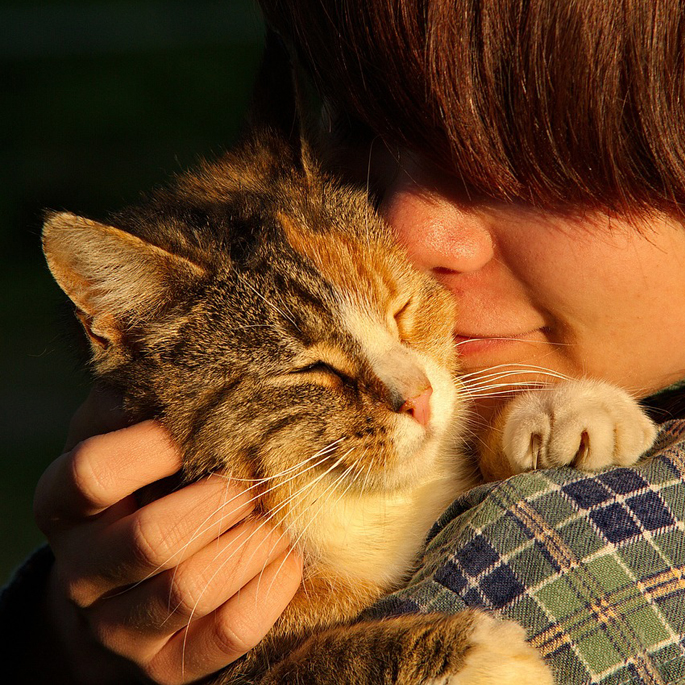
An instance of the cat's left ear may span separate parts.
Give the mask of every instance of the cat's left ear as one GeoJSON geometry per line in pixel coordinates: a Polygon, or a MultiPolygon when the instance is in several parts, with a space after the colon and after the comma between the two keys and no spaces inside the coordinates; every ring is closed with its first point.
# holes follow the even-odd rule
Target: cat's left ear
{"type": "Polygon", "coordinates": [[[128,327],[148,317],[167,303],[180,284],[186,285],[207,275],[202,267],[181,256],[169,252],[125,231],[67,212],[48,213],[43,230],[43,250],[52,275],[77,309],[77,314],[94,348],[105,348],[122,342],[128,327]]]}

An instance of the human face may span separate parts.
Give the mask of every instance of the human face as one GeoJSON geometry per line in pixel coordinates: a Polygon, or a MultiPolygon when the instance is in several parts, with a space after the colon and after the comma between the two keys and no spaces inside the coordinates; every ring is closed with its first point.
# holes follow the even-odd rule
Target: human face
{"type": "Polygon", "coordinates": [[[548,213],[524,206],[480,201],[464,197],[454,179],[446,179],[415,158],[403,159],[402,167],[386,188],[381,210],[417,267],[430,273],[455,295],[459,312],[453,333],[467,374],[496,366],[503,371],[521,369],[508,381],[530,379],[522,367],[543,367],[553,374],[597,378],[612,382],[639,396],[645,396],[685,376],[685,227],[662,214],[632,221],[596,213],[577,215],[548,213]]]}

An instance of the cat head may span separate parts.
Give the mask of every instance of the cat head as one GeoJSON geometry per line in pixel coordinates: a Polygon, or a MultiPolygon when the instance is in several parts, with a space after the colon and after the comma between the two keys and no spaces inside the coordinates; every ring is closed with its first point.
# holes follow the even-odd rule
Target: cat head
{"type": "MultiPolygon", "coordinates": [[[[452,337],[454,313],[451,297],[429,277],[414,270],[363,193],[345,186],[318,170],[299,133],[294,141],[291,127],[261,121],[231,153],[175,180],[174,184],[103,223],[65,212],[48,214],[43,233],[44,252],[52,274],[72,301],[89,340],[95,374],[124,394],[127,408],[135,418],[160,417],[184,449],[184,470],[189,480],[219,469],[239,478],[303,485],[319,478],[320,487],[336,477],[353,489],[397,489],[423,477],[454,422],[456,362],[452,337]]],[[[263,497],[273,509],[284,489],[263,497]]]]}

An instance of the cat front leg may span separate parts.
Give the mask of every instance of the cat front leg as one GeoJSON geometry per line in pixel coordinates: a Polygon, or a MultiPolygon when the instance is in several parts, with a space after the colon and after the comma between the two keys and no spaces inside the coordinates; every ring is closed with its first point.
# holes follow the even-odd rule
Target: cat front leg
{"type": "Polygon", "coordinates": [[[575,380],[561,383],[549,388],[527,391],[518,396],[506,406],[489,435],[480,458],[481,470],[487,480],[501,479],[510,475],[536,469],[570,465],[590,471],[614,465],[631,466],[651,446],[656,435],[656,427],[633,397],[620,388],[604,382],[589,380],[575,380]]]}
{"type": "Polygon", "coordinates": [[[365,621],[353,625],[334,628],[312,636],[307,641],[258,681],[260,685],[475,685],[519,685],[526,683],[541,685],[553,685],[552,674],[537,652],[525,640],[524,630],[515,623],[498,620],[483,612],[468,610],[452,615],[436,614],[400,616],[378,621],[365,621]]]}

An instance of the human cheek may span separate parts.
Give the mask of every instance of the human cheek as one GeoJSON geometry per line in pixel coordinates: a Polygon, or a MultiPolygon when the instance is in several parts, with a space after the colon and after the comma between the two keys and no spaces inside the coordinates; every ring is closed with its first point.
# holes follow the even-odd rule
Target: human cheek
{"type": "Polygon", "coordinates": [[[635,325],[635,318],[647,289],[638,283],[635,275],[644,264],[635,261],[634,231],[630,234],[615,231],[611,234],[586,220],[581,226],[551,216],[531,217],[525,222],[509,221],[507,234],[502,236],[499,245],[505,259],[519,282],[523,283],[537,309],[544,313],[547,334],[557,357],[563,358],[571,375],[591,375],[614,381],[623,381],[622,366],[633,357],[634,335],[626,335],[635,325]]]}

